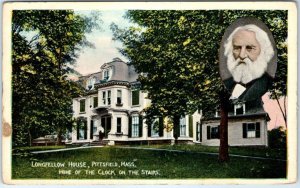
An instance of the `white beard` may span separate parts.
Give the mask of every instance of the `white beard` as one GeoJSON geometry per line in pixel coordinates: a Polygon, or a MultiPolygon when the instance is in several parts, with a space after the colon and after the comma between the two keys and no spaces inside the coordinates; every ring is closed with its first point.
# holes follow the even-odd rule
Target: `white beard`
{"type": "Polygon", "coordinates": [[[267,68],[267,63],[264,58],[261,54],[257,59],[257,60],[252,62],[249,58],[246,58],[242,61],[245,63],[240,63],[241,60],[239,58],[235,60],[232,54],[231,53],[228,57],[227,62],[227,67],[230,72],[232,75],[235,82],[246,84],[257,78],[261,77],[263,75],[267,68]]]}

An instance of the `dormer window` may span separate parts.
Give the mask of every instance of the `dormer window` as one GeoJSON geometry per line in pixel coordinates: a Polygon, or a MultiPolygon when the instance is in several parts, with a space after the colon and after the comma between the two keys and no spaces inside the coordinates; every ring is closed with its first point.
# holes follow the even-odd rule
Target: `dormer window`
{"type": "Polygon", "coordinates": [[[241,104],[238,104],[234,105],[234,115],[239,115],[247,113],[246,112],[246,108],[245,103],[241,104]]]}
{"type": "Polygon", "coordinates": [[[105,70],[104,73],[104,77],[103,78],[104,80],[108,80],[109,78],[109,70],[105,70]]]}
{"type": "Polygon", "coordinates": [[[90,78],[89,78],[87,82],[87,87],[85,88],[89,90],[94,89],[94,85],[96,82],[96,78],[94,77],[90,78]]]}

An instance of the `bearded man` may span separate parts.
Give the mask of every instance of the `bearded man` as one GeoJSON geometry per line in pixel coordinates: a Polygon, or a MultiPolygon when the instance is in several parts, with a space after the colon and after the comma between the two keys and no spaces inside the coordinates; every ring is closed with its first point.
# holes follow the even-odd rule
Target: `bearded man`
{"type": "Polygon", "coordinates": [[[236,103],[244,103],[250,101],[257,101],[257,99],[261,99],[261,96],[266,93],[271,82],[272,78],[267,72],[268,64],[274,55],[274,50],[271,42],[267,33],[257,26],[253,24],[250,24],[238,27],[231,33],[227,39],[224,44],[224,56],[227,57],[227,68],[231,76],[227,79],[223,80],[226,87],[232,94],[230,98],[236,103]]]}

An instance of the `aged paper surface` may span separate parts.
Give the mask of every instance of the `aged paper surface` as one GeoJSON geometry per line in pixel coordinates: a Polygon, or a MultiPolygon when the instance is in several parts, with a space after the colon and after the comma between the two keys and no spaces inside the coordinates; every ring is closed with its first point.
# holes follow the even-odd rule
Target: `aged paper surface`
{"type": "MultiPolygon", "coordinates": [[[[296,181],[297,173],[297,118],[296,114],[297,94],[297,13],[296,4],[291,2],[238,2],[240,3],[218,2],[207,3],[201,2],[191,2],[187,3],[179,2],[167,2],[127,3],[121,2],[81,3],[77,2],[59,3],[32,3],[5,3],[3,9],[3,42],[3,70],[2,74],[3,86],[3,102],[2,141],[2,172],[4,182],[8,184],[59,184],[63,185],[74,184],[169,184],[279,184],[292,183],[296,181]],[[286,10],[288,22],[287,54],[288,58],[287,83],[288,102],[287,109],[288,113],[287,124],[289,125],[287,131],[287,141],[288,145],[287,154],[286,178],[262,178],[256,179],[235,177],[237,178],[197,178],[193,177],[187,178],[159,178],[159,173],[160,167],[158,166],[150,172],[146,169],[139,169],[139,166],[133,161],[111,161],[108,163],[99,162],[95,161],[94,166],[99,166],[104,167],[117,165],[117,167],[124,166],[127,172],[112,171],[102,171],[99,169],[95,172],[88,171],[89,165],[89,161],[70,161],[66,163],[58,161],[45,161],[40,163],[32,161],[27,168],[32,169],[33,171],[38,168],[44,168],[46,172],[48,167],[57,169],[57,173],[50,177],[32,178],[13,177],[12,175],[17,173],[13,171],[13,162],[12,151],[13,147],[12,140],[12,114],[12,79],[12,56],[12,39],[12,11],[16,10],[20,11],[29,10],[57,10],[72,9],[76,11],[98,10],[96,11],[114,10],[214,10],[286,10]],[[77,177],[68,178],[68,173],[86,173],[82,178],[79,174],[77,177]],[[125,173],[121,178],[108,178],[107,174],[113,176],[116,173],[125,173]],[[147,174],[152,178],[150,179],[133,175],[142,173],[147,174]],[[64,169],[64,165],[73,168],[72,172],[64,169]],[[96,179],[93,173],[97,173],[100,177],[96,179]],[[129,171],[135,167],[139,171],[129,171]],[[157,177],[153,178],[157,173],[157,177]]],[[[81,134],[80,130],[77,134],[81,134]]]]}

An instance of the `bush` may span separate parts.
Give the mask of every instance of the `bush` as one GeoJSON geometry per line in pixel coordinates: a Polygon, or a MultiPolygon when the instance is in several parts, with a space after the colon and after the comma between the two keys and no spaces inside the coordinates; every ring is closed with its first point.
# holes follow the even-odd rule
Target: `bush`
{"type": "Polygon", "coordinates": [[[268,135],[269,145],[270,148],[277,148],[286,149],[287,145],[286,144],[286,131],[281,125],[280,127],[272,129],[273,130],[268,131],[268,135]]]}

